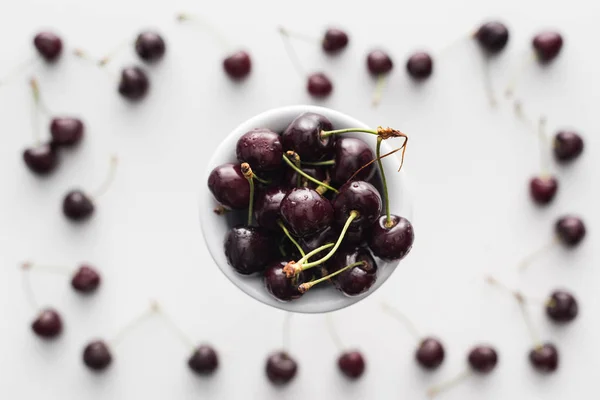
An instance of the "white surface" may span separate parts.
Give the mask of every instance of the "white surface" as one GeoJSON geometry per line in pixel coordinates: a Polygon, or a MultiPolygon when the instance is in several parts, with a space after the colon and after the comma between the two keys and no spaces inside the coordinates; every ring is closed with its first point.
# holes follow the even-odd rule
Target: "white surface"
{"type": "MultiPolygon", "coordinates": [[[[585,0],[562,2],[508,0],[492,3],[474,0],[399,2],[375,0],[355,8],[347,2],[301,1],[215,2],[209,6],[196,1],[148,2],[136,1],[25,0],[0,3],[1,42],[0,71],[31,55],[30,38],[41,26],[52,27],[65,36],[68,47],[82,46],[98,56],[145,27],[159,27],[168,41],[168,55],[161,65],[149,68],[153,86],[149,98],[137,105],[124,104],[107,74],[66,55],[54,68],[35,67],[45,98],[54,111],[81,114],[89,127],[83,148],[65,156],[59,172],[45,181],[31,176],[21,163],[21,151],[30,141],[30,99],[24,77],[0,89],[1,122],[0,195],[0,313],[0,383],[3,398],[20,399],[308,399],[424,399],[425,388],[460,371],[467,349],[479,340],[494,343],[500,351],[499,369],[487,378],[473,379],[440,397],[449,400],[563,399],[596,397],[600,347],[599,258],[594,249],[600,200],[596,174],[600,167],[597,108],[600,101],[597,42],[598,4],[585,0]],[[296,381],[280,390],[267,384],[263,371],[266,354],[280,347],[283,313],[258,303],[236,289],[215,267],[204,245],[198,222],[198,192],[206,163],[223,136],[252,115],[277,106],[311,102],[285,54],[275,28],[279,23],[304,32],[319,32],[331,22],[349,30],[352,44],[342,56],[330,59],[308,44],[296,43],[307,68],[323,69],[332,75],[336,88],[324,104],[372,125],[391,125],[412,135],[406,162],[415,186],[416,240],[413,252],[383,288],[364,301],[334,315],[343,343],[361,348],[368,358],[367,372],[361,381],[347,384],[335,367],[337,351],[327,334],[324,316],[294,316],[291,352],[301,365],[296,381]],[[402,67],[407,54],[418,47],[439,48],[490,16],[504,19],[512,29],[508,51],[493,63],[492,75],[499,90],[537,29],[554,26],[566,34],[565,46],[559,60],[544,71],[532,65],[524,74],[519,92],[532,116],[545,111],[551,129],[571,125],[582,132],[586,141],[585,155],[570,168],[555,168],[562,184],[554,205],[538,211],[527,198],[526,180],[539,169],[537,139],[514,118],[508,104],[490,110],[482,91],[481,56],[474,44],[466,39],[438,58],[433,79],[420,87],[410,83],[402,67]],[[573,325],[558,329],[548,323],[539,309],[531,307],[535,322],[544,337],[557,343],[561,353],[561,368],[554,376],[542,377],[533,372],[525,358],[531,344],[514,301],[483,284],[481,276],[489,271],[539,297],[560,285],[572,289],[581,301],[581,315],[573,325]],[[149,321],[117,347],[113,368],[101,377],[89,373],[81,364],[81,348],[90,338],[111,336],[122,324],[146,306],[149,297],[159,299],[191,337],[214,343],[221,353],[221,369],[211,380],[197,379],[186,370],[187,351],[160,321],[149,321]],[[56,344],[42,343],[29,332],[32,313],[24,299],[17,263],[27,259],[56,264],[90,260],[103,271],[105,282],[97,296],[81,301],[59,276],[35,275],[33,283],[40,302],[55,305],[64,315],[67,330],[56,344]],[[190,27],[175,26],[172,15],[180,10],[201,13],[225,30],[230,40],[251,49],[255,67],[251,78],[241,86],[230,83],[220,69],[223,50],[212,37],[190,27]],[[80,227],[68,224],[59,211],[63,193],[75,185],[93,188],[105,173],[108,157],[115,150],[123,160],[113,190],[100,200],[96,217],[80,227]],[[429,375],[416,368],[412,358],[414,343],[408,333],[377,309],[382,298],[402,307],[423,331],[435,333],[447,343],[447,360],[439,371],[429,375]],[[555,217],[567,211],[583,215],[590,234],[576,251],[553,250],[520,277],[514,268],[521,256],[548,240],[555,217]],[[364,56],[375,45],[390,50],[397,64],[379,109],[369,106],[373,82],[366,74],[364,56]]],[[[111,68],[136,61],[133,54],[125,52],[111,68]]]]}
{"type": "MultiPolygon", "coordinates": [[[[215,151],[204,173],[204,179],[200,187],[200,221],[205,240],[210,253],[218,266],[229,280],[250,296],[261,302],[287,311],[303,313],[321,313],[334,311],[354,304],[375,292],[394,273],[399,262],[387,262],[377,259],[377,279],[374,285],[364,294],[357,296],[344,296],[341,292],[334,289],[326,290],[311,290],[299,299],[288,302],[281,302],[268,293],[260,276],[245,276],[238,273],[228,264],[223,248],[223,240],[231,226],[225,223],[223,217],[215,214],[213,210],[218,204],[205,184],[211,172],[217,166],[230,162],[236,162],[235,147],[239,138],[254,128],[267,128],[280,133],[298,116],[306,112],[312,112],[325,116],[332,124],[334,129],[355,128],[371,128],[367,125],[342,113],[322,107],[301,105],[276,108],[253,117],[237,126],[220,144],[215,151]]],[[[400,163],[399,157],[391,156],[382,160],[385,169],[389,172],[388,187],[390,198],[395,199],[390,208],[392,213],[412,220],[413,212],[413,204],[410,194],[405,171],[395,173],[400,163]]],[[[344,136],[360,138],[368,142],[375,155],[377,141],[375,136],[358,133],[348,133],[344,136]]],[[[386,154],[393,150],[383,141],[381,154],[386,154]]]]}

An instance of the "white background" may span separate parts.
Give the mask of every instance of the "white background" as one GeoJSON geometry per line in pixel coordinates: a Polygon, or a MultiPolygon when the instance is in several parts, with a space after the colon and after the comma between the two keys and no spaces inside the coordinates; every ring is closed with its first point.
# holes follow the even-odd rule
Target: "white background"
{"type": "MultiPolygon", "coordinates": [[[[63,35],[68,49],[55,67],[37,65],[0,90],[0,179],[2,190],[0,198],[0,385],[4,399],[309,399],[422,399],[428,385],[449,378],[464,368],[466,351],[477,342],[490,342],[499,348],[500,364],[491,376],[470,380],[444,395],[446,399],[543,399],[592,398],[597,391],[597,372],[600,367],[600,316],[598,256],[594,251],[600,194],[594,174],[599,168],[597,19],[600,7],[593,2],[504,1],[491,3],[475,0],[393,2],[374,0],[358,7],[347,1],[221,1],[210,5],[195,1],[141,1],[19,0],[0,4],[0,72],[33,55],[30,39],[41,27],[51,28],[63,35]],[[338,351],[328,335],[324,316],[294,316],[291,352],[299,362],[299,374],[290,386],[275,390],[263,376],[266,354],[281,347],[282,313],[252,300],[230,284],[211,261],[200,233],[197,205],[205,163],[223,136],[245,119],[275,106],[312,102],[291,66],[275,28],[278,24],[318,36],[329,23],[345,28],[352,38],[348,50],[332,59],[307,43],[295,43],[308,70],[325,70],[335,82],[334,95],[320,104],[345,112],[372,125],[390,125],[409,133],[411,140],[405,165],[415,185],[415,248],[391,279],[372,297],[333,316],[345,345],[362,349],[368,361],[367,372],[360,381],[349,383],[339,375],[335,362],[338,351]],[[527,180],[540,169],[537,138],[515,118],[508,102],[492,110],[483,93],[481,53],[467,37],[436,58],[434,77],[423,85],[412,85],[403,68],[408,53],[422,47],[434,51],[462,36],[488,17],[504,19],[512,31],[507,51],[491,64],[496,91],[501,91],[536,31],[550,26],[565,34],[565,45],[559,60],[544,70],[530,63],[521,80],[519,95],[531,115],[547,114],[550,130],[574,126],[586,139],[585,155],[569,168],[554,166],[561,186],[554,205],[540,211],[527,196],[527,180]],[[166,58],[159,66],[148,68],[152,83],[151,95],[138,105],[127,104],[116,94],[116,84],[109,75],[68,54],[77,45],[98,56],[147,27],[158,28],[169,42],[166,58]],[[21,159],[22,149],[31,143],[31,100],[26,82],[31,73],[38,75],[44,98],[54,112],[81,115],[88,126],[83,147],[64,156],[60,167],[50,179],[37,179],[26,170],[21,159]],[[187,350],[160,320],[147,321],[116,348],[114,364],[106,374],[92,375],[81,363],[81,349],[91,337],[109,337],[146,306],[150,298],[158,299],[191,337],[214,344],[221,354],[221,368],[211,379],[198,379],[186,369],[187,350]],[[482,277],[488,272],[540,298],[556,287],[571,288],[581,302],[581,315],[572,325],[557,329],[549,323],[538,305],[530,308],[540,334],[560,348],[561,367],[553,376],[538,376],[526,361],[531,342],[514,300],[484,284],[482,277]],[[86,300],[72,293],[65,277],[37,274],[31,278],[38,301],[59,309],[67,326],[60,340],[46,344],[31,334],[30,323],[36,313],[26,304],[18,264],[25,260],[73,266],[87,259],[101,270],[105,279],[98,294],[86,300]],[[174,14],[180,10],[200,14],[219,27],[232,43],[249,49],[254,61],[252,76],[241,85],[231,83],[222,72],[223,49],[211,34],[174,23],[174,14]],[[94,219],[80,226],[69,224],[59,211],[63,194],[75,186],[92,189],[102,178],[113,151],[122,159],[113,189],[100,199],[94,219]],[[446,343],[448,357],[438,372],[422,372],[413,361],[414,340],[399,324],[379,311],[383,299],[403,309],[423,331],[435,334],[446,343]],[[588,238],[575,252],[554,248],[522,275],[515,270],[519,258],[549,240],[555,218],[566,212],[581,214],[588,226],[588,238]],[[374,81],[366,74],[365,54],[374,47],[386,48],[396,63],[380,107],[374,110],[369,103],[374,81]]],[[[132,51],[124,51],[109,68],[138,62],[132,51]]]]}

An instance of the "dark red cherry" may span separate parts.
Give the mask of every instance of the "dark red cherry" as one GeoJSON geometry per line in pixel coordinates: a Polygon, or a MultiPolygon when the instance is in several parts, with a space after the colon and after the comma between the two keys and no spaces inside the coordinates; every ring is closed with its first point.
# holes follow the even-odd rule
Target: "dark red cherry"
{"type": "Polygon", "coordinates": [[[543,63],[547,63],[555,59],[558,55],[563,45],[563,38],[559,33],[552,31],[547,31],[537,34],[532,41],[532,45],[539,61],[543,63]]]}
{"type": "Polygon", "coordinates": [[[529,354],[529,358],[530,362],[535,369],[540,372],[545,373],[551,373],[555,371],[558,367],[559,363],[559,356],[557,348],[553,344],[549,343],[545,343],[539,347],[532,349],[529,354]]]}
{"type": "Polygon", "coordinates": [[[33,172],[38,175],[46,175],[53,171],[58,164],[59,158],[55,147],[51,143],[47,143],[26,149],[23,153],[23,159],[27,167],[33,172]]]}
{"type": "Polygon", "coordinates": [[[79,190],[74,190],[67,193],[63,200],[63,206],[62,204],[63,214],[69,219],[75,221],[82,221],[88,219],[93,213],[95,209],[93,201],[83,192],[79,190]]]}
{"type": "Polygon", "coordinates": [[[355,266],[335,276],[331,279],[336,288],[348,296],[355,296],[365,292],[375,283],[377,275],[377,266],[375,261],[368,251],[363,248],[344,248],[337,251],[327,264],[328,272],[332,273],[349,265],[361,261],[366,262],[366,265],[355,266]]]}
{"type": "Polygon", "coordinates": [[[324,138],[321,137],[321,131],[329,131],[334,129],[331,123],[326,117],[313,113],[303,113],[291,122],[282,135],[283,151],[291,150],[295,151],[300,157],[302,161],[318,161],[326,155],[331,153],[336,140],[335,135],[324,138]]]}
{"type": "Polygon", "coordinates": [[[422,80],[426,79],[430,77],[433,71],[433,59],[428,53],[424,52],[416,52],[410,56],[407,62],[406,67],[408,74],[413,78],[417,80],[422,80]]]}
{"type": "Polygon", "coordinates": [[[74,290],[81,293],[87,294],[95,292],[100,284],[101,280],[100,274],[98,273],[96,269],[91,266],[83,264],[79,267],[76,272],[72,277],[71,284],[74,290]]]}
{"type": "Polygon", "coordinates": [[[68,117],[62,117],[58,118],[53,118],[50,125],[50,129],[53,145],[63,147],[72,147],[80,142],[84,133],[84,124],[80,119],[68,117]]]}
{"type": "Polygon", "coordinates": [[[586,234],[586,229],[584,223],[579,217],[571,216],[565,216],[560,218],[556,223],[555,228],[556,233],[560,241],[566,246],[573,247],[579,244],[584,238],[586,234]]]}
{"type": "Polygon", "coordinates": [[[32,329],[37,336],[48,339],[57,337],[62,331],[63,327],[62,320],[60,316],[56,310],[48,308],[41,311],[31,325],[32,329]]]}
{"type": "Polygon", "coordinates": [[[555,158],[559,161],[566,162],[577,159],[583,151],[584,147],[584,142],[580,135],[573,131],[560,131],[554,136],[553,146],[555,158]]]}
{"type": "Polygon", "coordinates": [[[296,375],[298,367],[296,361],[284,352],[277,352],[270,355],[267,360],[266,367],[266,373],[269,380],[274,384],[281,385],[289,383],[296,375]]]}
{"type": "Polygon", "coordinates": [[[146,96],[150,85],[149,79],[146,73],[140,68],[136,66],[124,68],[121,72],[121,76],[118,88],[119,93],[125,98],[132,101],[140,100],[146,96]]]}
{"type": "Polygon", "coordinates": [[[209,375],[215,372],[219,364],[218,360],[218,356],[216,352],[211,346],[205,345],[199,345],[194,351],[188,360],[188,365],[191,370],[195,373],[199,375],[209,375]]]}
{"type": "Polygon", "coordinates": [[[374,50],[368,54],[367,59],[367,67],[371,74],[376,75],[385,74],[391,71],[393,67],[393,63],[391,59],[388,54],[380,50],[374,50]]]}
{"type": "Polygon", "coordinates": [[[241,163],[245,162],[249,163],[254,172],[271,171],[280,168],[282,164],[282,160],[283,152],[279,134],[268,129],[264,128],[258,128],[244,134],[238,141],[236,147],[237,160],[241,163]]]}
{"type": "Polygon", "coordinates": [[[228,262],[238,273],[247,275],[263,271],[276,255],[277,246],[274,240],[264,228],[238,226],[233,228],[227,233],[224,244],[225,252],[228,262]]]}
{"type": "Polygon", "coordinates": [[[498,357],[497,353],[494,348],[487,346],[477,346],[470,351],[468,357],[468,361],[471,367],[475,372],[482,373],[488,373],[492,371],[496,366],[498,361],[498,357]]]}
{"type": "Polygon", "coordinates": [[[415,353],[415,357],[418,363],[423,367],[430,370],[436,369],[443,363],[445,356],[445,351],[441,342],[435,338],[427,337],[421,341],[415,353]]]}
{"type": "Polygon", "coordinates": [[[39,53],[46,61],[51,62],[56,61],[59,57],[62,51],[62,40],[58,36],[53,33],[49,32],[39,32],[34,38],[34,45],[39,53]]]}
{"type": "Polygon", "coordinates": [[[535,177],[530,180],[530,194],[535,203],[542,205],[546,205],[550,203],[554,198],[556,194],[558,187],[558,181],[555,177],[551,176],[545,176],[541,177],[535,177]]]}
{"type": "Polygon", "coordinates": [[[322,47],[325,52],[329,54],[334,54],[342,50],[347,47],[349,40],[348,36],[343,30],[332,28],[326,30],[322,43],[322,47]]]}
{"type": "Polygon", "coordinates": [[[382,202],[380,194],[372,184],[364,181],[353,181],[347,183],[340,188],[332,203],[334,211],[334,218],[338,227],[343,227],[352,211],[358,211],[359,216],[353,220],[350,226],[351,230],[363,229],[368,227],[380,216],[382,208],[382,202]]]}
{"type": "Polygon", "coordinates": [[[285,302],[296,299],[303,295],[298,290],[298,286],[306,281],[303,271],[291,278],[287,278],[283,268],[287,265],[287,261],[281,261],[273,264],[265,270],[264,277],[264,284],[268,292],[277,299],[285,302]]]}
{"type": "Polygon", "coordinates": [[[208,179],[208,185],[209,189],[217,201],[228,208],[237,209],[244,209],[248,207],[250,195],[250,189],[248,180],[244,177],[239,164],[228,163],[215,167],[211,172],[208,179]]]}
{"type": "Polygon", "coordinates": [[[503,23],[496,21],[491,21],[481,25],[479,29],[475,32],[475,37],[480,46],[489,54],[497,54],[505,48],[509,38],[509,32],[507,27],[503,23]]]}
{"type": "Polygon", "coordinates": [[[250,56],[247,52],[243,51],[238,51],[224,59],[223,64],[224,69],[227,74],[231,78],[235,80],[240,80],[246,77],[251,71],[251,60],[250,56]]]}
{"type": "Polygon", "coordinates": [[[372,224],[370,233],[368,237],[369,246],[374,255],[386,261],[400,260],[406,256],[411,250],[414,240],[414,233],[412,225],[407,219],[395,215],[391,215],[392,227],[387,227],[387,216],[382,216],[372,224]]]}
{"type": "Polygon", "coordinates": [[[280,213],[283,220],[290,229],[294,235],[301,237],[314,234],[326,228],[332,223],[334,212],[330,202],[313,189],[307,188],[296,188],[289,191],[281,202],[280,209],[280,213]]]}
{"type": "Polygon", "coordinates": [[[281,232],[281,228],[277,222],[281,219],[280,210],[280,205],[287,192],[286,190],[280,187],[272,187],[264,189],[260,192],[255,201],[254,208],[254,214],[256,221],[260,226],[276,232],[281,232]]]}
{"type": "Polygon", "coordinates": [[[310,95],[314,96],[312,97],[322,98],[326,97],[330,95],[333,89],[333,85],[331,81],[324,73],[318,72],[309,75],[307,81],[307,89],[310,95]]]}
{"type": "Polygon", "coordinates": [[[90,369],[94,371],[100,371],[105,369],[111,364],[112,360],[112,355],[107,345],[104,341],[98,340],[90,342],[84,349],[83,354],[83,361],[86,366],[90,369]]]}
{"type": "Polygon", "coordinates": [[[162,37],[157,32],[147,31],[139,34],[135,42],[135,50],[139,57],[143,60],[150,63],[156,62],[162,59],[165,53],[166,49],[165,43],[162,37]]]}
{"type": "Polygon", "coordinates": [[[360,378],[363,374],[365,369],[365,361],[361,353],[357,351],[350,351],[342,354],[338,359],[338,366],[341,372],[347,377],[352,379],[356,379],[360,378]]]}
{"type": "Polygon", "coordinates": [[[561,323],[565,323],[573,321],[578,316],[578,302],[572,294],[566,291],[558,290],[552,293],[549,300],[546,305],[546,314],[553,321],[561,323]]]}
{"type": "MultiPolygon", "coordinates": [[[[349,137],[343,137],[336,140],[334,148],[334,159],[335,163],[331,168],[331,179],[334,184],[344,184],[363,166],[375,158],[374,154],[368,144],[362,140],[349,137]]],[[[374,163],[363,169],[353,179],[360,180],[368,181],[373,177],[375,170],[375,165],[374,163]]]]}

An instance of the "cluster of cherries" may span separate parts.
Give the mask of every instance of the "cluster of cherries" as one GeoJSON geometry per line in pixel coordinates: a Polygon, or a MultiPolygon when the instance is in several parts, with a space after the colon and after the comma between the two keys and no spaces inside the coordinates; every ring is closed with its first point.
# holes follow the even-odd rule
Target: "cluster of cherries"
{"type": "Polygon", "coordinates": [[[249,209],[246,223],[233,226],[226,235],[224,249],[229,264],[242,275],[263,274],[265,288],[278,300],[289,301],[298,298],[317,283],[331,281],[337,289],[349,296],[361,295],[372,286],[377,276],[377,264],[373,256],[385,261],[400,260],[410,251],[414,238],[412,225],[405,218],[390,214],[386,180],[381,161],[380,146],[383,140],[390,137],[407,137],[400,132],[389,128],[335,130],[328,118],[314,113],[304,113],[293,120],[281,134],[264,128],[258,128],[244,134],[237,142],[236,152],[239,163],[227,163],[213,168],[208,179],[208,187],[219,204],[217,211],[249,209]],[[337,137],[347,132],[362,132],[378,136],[375,155],[366,142],[356,138],[337,137]],[[386,214],[382,215],[382,196],[377,188],[375,161],[379,164],[386,214]]]}

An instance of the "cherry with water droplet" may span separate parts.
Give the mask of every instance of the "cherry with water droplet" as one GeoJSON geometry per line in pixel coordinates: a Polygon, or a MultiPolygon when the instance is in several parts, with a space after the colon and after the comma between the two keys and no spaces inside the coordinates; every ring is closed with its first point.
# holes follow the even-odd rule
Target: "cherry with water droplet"
{"type": "Polygon", "coordinates": [[[330,202],[322,196],[315,190],[308,188],[296,188],[289,191],[280,203],[280,213],[283,221],[290,229],[295,236],[302,237],[314,234],[325,229],[332,223],[334,215],[334,210],[330,202]]]}
{"type": "Polygon", "coordinates": [[[291,150],[297,153],[300,157],[302,161],[317,161],[321,159],[332,152],[336,139],[335,135],[325,137],[321,137],[321,132],[333,130],[333,126],[327,118],[319,114],[307,112],[300,115],[291,122],[282,134],[283,151],[291,150]]]}

